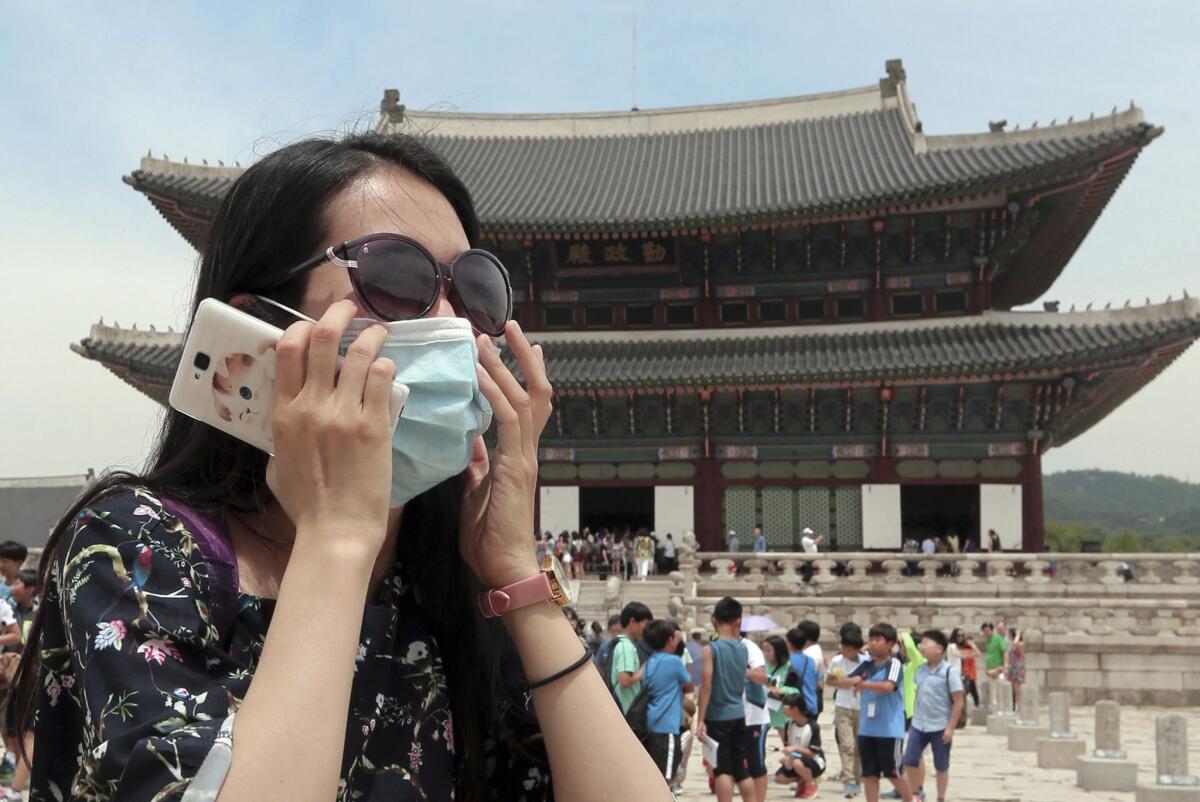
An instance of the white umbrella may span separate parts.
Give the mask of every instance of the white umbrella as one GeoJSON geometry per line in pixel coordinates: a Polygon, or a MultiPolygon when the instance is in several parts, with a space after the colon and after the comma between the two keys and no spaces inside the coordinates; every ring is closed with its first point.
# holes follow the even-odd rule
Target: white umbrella
{"type": "Polygon", "coordinates": [[[772,630],[779,626],[768,616],[764,615],[750,615],[742,617],[741,628],[742,632],[756,632],[772,630]]]}

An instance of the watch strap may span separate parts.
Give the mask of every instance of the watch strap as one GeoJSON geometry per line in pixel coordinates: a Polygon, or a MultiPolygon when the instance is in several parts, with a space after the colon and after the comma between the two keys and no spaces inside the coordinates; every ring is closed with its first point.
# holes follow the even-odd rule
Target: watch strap
{"type": "Polygon", "coordinates": [[[517,609],[553,599],[555,595],[546,573],[540,573],[535,576],[502,587],[481,592],[478,596],[478,604],[484,617],[496,617],[517,609]]]}

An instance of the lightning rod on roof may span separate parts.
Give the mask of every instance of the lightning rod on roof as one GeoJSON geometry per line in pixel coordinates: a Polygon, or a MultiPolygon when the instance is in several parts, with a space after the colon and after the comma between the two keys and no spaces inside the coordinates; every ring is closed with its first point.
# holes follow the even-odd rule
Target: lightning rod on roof
{"type": "Polygon", "coordinates": [[[632,39],[631,46],[632,56],[632,71],[631,88],[632,100],[631,111],[637,111],[638,109],[636,90],[637,90],[637,54],[636,31],[636,16],[634,16],[632,22],[632,39]]]}

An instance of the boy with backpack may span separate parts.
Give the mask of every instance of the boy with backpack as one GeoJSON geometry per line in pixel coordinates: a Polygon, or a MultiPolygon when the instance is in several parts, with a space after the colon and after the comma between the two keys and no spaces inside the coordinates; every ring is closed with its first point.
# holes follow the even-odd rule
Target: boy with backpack
{"type": "Polygon", "coordinates": [[[949,664],[945,657],[948,639],[942,631],[934,629],[921,634],[919,648],[927,662],[920,666],[915,672],[916,700],[904,760],[906,776],[909,785],[923,797],[924,770],[922,755],[926,745],[931,747],[935,767],[938,802],[944,802],[949,776],[950,754],[953,735],[964,708],[964,687],[960,671],[949,664]]]}
{"type": "Polygon", "coordinates": [[[626,714],[641,690],[643,675],[642,663],[649,657],[649,650],[638,643],[642,638],[647,624],[653,620],[653,614],[645,604],[638,602],[630,602],[622,609],[621,616],[622,631],[612,648],[610,665],[605,675],[623,714],[626,714]]]}
{"type": "Polygon", "coordinates": [[[805,627],[798,626],[785,633],[790,655],[790,661],[797,685],[800,689],[809,710],[819,713],[821,703],[819,685],[820,670],[815,661],[806,650],[810,647],[809,630],[805,627]]]}
{"type": "Polygon", "coordinates": [[[719,639],[705,644],[703,655],[703,676],[697,713],[696,737],[704,744],[710,739],[717,742],[717,754],[713,767],[715,791],[719,802],[731,802],[735,783],[744,802],[755,802],[757,796],[755,784],[748,772],[743,695],[747,673],[748,653],[741,639],[742,604],[727,595],[717,602],[711,619],[719,639]]]}
{"type": "Polygon", "coordinates": [[[647,697],[646,732],[643,742],[652,758],[669,784],[675,776],[682,756],[680,733],[683,716],[683,694],[694,689],[681,658],[675,653],[678,642],[675,625],[665,620],[656,620],[646,624],[644,636],[647,646],[653,651],[643,667],[643,684],[647,697]]]}

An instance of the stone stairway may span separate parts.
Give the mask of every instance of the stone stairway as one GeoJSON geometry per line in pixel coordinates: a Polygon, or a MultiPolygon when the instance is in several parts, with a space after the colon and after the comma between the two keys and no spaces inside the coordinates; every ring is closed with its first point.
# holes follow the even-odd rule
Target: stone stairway
{"type": "Polygon", "coordinates": [[[647,605],[657,618],[667,616],[670,587],[670,581],[666,576],[648,578],[644,583],[636,579],[622,583],[619,598],[606,606],[606,581],[592,578],[577,581],[579,585],[579,592],[574,606],[577,613],[588,626],[592,620],[599,621],[605,626],[609,615],[618,614],[625,603],[639,601],[647,605]]]}

